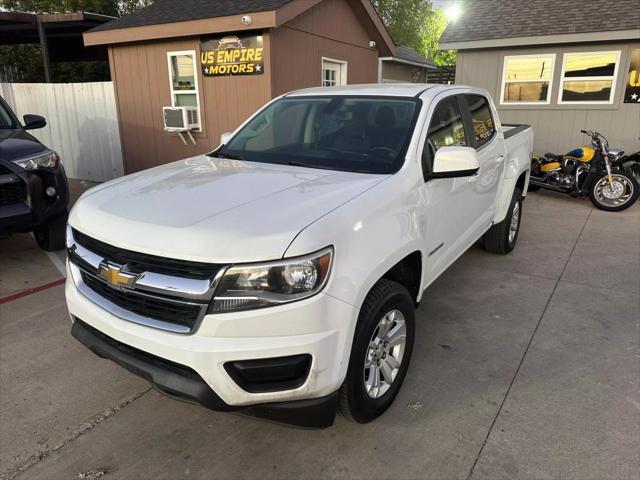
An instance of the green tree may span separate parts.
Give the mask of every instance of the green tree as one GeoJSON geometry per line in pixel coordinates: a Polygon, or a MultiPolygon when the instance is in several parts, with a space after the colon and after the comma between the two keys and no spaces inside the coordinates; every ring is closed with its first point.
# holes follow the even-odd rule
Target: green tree
{"type": "Polygon", "coordinates": [[[389,33],[396,44],[398,44],[410,47],[418,51],[422,51],[423,47],[424,39],[427,35],[427,19],[433,9],[431,0],[373,0],[373,3],[389,33]]]}
{"type": "Polygon", "coordinates": [[[38,13],[71,12],[83,11],[113,16],[119,15],[119,2],[116,0],[0,0],[0,5],[8,10],[13,10],[38,13]]]}
{"type": "Polygon", "coordinates": [[[450,66],[455,65],[457,57],[457,50],[439,50],[438,43],[447,25],[447,19],[443,9],[437,8],[432,10],[431,14],[427,17],[426,24],[427,35],[424,38],[422,52],[437,65],[442,66],[450,66]]]}
{"type": "Polygon", "coordinates": [[[442,52],[438,50],[438,41],[446,26],[447,20],[442,9],[433,7],[431,0],[373,0],[373,3],[388,31],[396,44],[404,45],[410,47],[426,56],[438,65],[455,65],[456,55],[455,51],[442,52]]]}

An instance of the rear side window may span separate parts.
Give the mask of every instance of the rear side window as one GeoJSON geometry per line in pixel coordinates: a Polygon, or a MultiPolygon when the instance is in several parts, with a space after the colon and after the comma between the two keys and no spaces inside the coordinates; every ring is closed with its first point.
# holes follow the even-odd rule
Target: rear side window
{"type": "Polygon", "coordinates": [[[488,100],[484,96],[478,95],[465,95],[468,105],[470,116],[472,121],[475,139],[475,144],[476,148],[480,148],[491,140],[496,133],[496,130],[488,100]]]}
{"type": "Polygon", "coordinates": [[[431,171],[434,156],[436,151],[445,146],[467,146],[468,142],[466,137],[463,119],[457,96],[450,96],[439,102],[434,111],[428,129],[427,136],[422,155],[423,169],[423,173],[427,173],[431,171]]]}

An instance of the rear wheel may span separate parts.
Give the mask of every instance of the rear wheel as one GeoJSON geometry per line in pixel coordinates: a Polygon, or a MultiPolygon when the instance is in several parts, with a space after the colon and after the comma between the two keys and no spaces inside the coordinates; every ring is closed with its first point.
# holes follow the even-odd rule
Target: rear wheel
{"type": "Polygon", "coordinates": [[[370,422],[384,412],[392,403],[402,384],[408,368],[412,352],[415,332],[415,313],[413,301],[406,288],[393,281],[382,279],[373,288],[367,296],[361,310],[356,328],[346,379],[340,391],[340,411],[349,419],[362,423],[370,422]]]}
{"type": "Polygon", "coordinates": [[[34,235],[40,248],[46,251],[53,251],[65,249],[66,228],[68,217],[68,211],[65,209],[64,211],[46,222],[34,228],[34,235]]]}
{"type": "Polygon", "coordinates": [[[486,250],[492,253],[503,255],[510,253],[515,247],[518,237],[521,223],[523,206],[521,189],[515,187],[506,218],[498,224],[492,226],[490,230],[486,232],[483,238],[483,245],[486,250]]]}
{"type": "Polygon", "coordinates": [[[598,208],[605,211],[619,211],[627,209],[634,204],[638,197],[638,184],[636,180],[632,175],[625,172],[612,173],[612,182],[609,183],[608,176],[604,176],[595,184],[590,193],[590,197],[593,204],[598,208]]]}

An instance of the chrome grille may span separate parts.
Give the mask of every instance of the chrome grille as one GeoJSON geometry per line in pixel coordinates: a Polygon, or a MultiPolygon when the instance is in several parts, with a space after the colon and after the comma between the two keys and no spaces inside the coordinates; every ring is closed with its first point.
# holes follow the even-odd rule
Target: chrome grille
{"type": "Polygon", "coordinates": [[[79,291],[87,298],[111,313],[125,320],[156,328],[184,334],[193,333],[206,313],[219,279],[227,268],[221,265],[192,262],[164,258],[121,249],[95,239],[68,227],[68,254],[72,278],[79,291]],[[116,266],[128,276],[134,275],[136,279],[133,285],[114,285],[98,273],[106,266],[116,266]]]}

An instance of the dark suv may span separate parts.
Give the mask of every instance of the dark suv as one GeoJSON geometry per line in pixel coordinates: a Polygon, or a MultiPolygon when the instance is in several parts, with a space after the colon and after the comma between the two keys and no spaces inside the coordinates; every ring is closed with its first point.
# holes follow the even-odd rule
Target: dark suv
{"type": "Polygon", "coordinates": [[[0,238],[8,236],[12,233],[33,231],[40,248],[49,251],[63,249],[65,245],[65,236],[69,199],[67,179],[57,153],[47,148],[25,130],[43,128],[47,121],[39,115],[24,115],[24,127],[2,97],[0,98],[0,238]]]}

